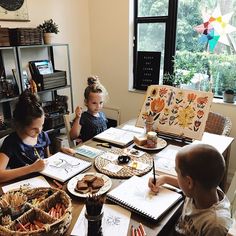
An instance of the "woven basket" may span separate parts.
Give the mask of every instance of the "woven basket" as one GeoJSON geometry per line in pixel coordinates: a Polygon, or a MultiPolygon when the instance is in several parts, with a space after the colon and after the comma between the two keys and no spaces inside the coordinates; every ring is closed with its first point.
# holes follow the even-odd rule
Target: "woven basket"
{"type": "Polygon", "coordinates": [[[10,41],[12,46],[23,45],[41,45],[43,42],[43,35],[42,31],[36,28],[14,28],[10,29],[10,41]]]}
{"type": "Polygon", "coordinates": [[[29,206],[26,211],[16,219],[12,221],[9,225],[5,226],[0,225],[0,236],[21,235],[40,236],[44,236],[63,235],[68,228],[71,222],[72,216],[72,206],[70,197],[63,191],[51,188],[35,188],[28,190],[24,190],[24,192],[28,197],[29,203],[26,204],[29,206]],[[19,225],[19,221],[22,225],[26,225],[29,222],[33,223],[35,219],[43,224],[43,227],[32,230],[25,231],[21,231],[19,225]],[[51,208],[56,206],[57,203],[63,204],[64,208],[63,214],[58,218],[52,216],[48,213],[51,208]],[[43,198],[45,199],[41,201],[37,201],[37,199],[41,199],[43,198]],[[37,202],[37,204],[34,203],[37,202]]]}

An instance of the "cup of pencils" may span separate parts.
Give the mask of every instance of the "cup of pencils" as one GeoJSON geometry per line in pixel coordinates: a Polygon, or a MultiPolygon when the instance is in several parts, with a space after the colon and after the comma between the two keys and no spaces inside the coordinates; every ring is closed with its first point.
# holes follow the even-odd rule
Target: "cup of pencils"
{"type": "Polygon", "coordinates": [[[101,236],[103,235],[102,230],[102,222],[103,214],[102,209],[104,201],[104,198],[100,196],[89,196],[86,200],[86,205],[85,203],[86,209],[85,217],[88,221],[88,225],[87,236],[101,236]]]}

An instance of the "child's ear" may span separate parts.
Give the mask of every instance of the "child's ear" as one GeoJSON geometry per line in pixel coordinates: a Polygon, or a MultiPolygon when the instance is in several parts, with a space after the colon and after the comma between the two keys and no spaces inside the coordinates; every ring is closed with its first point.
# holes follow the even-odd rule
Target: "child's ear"
{"type": "Polygon", "coordinates": [[[189,190],[193,189],[194,185],[194,181],[193,180],[190,176],[186,176],[188,188],[189,190]]]}
{"type": "Polygon", "coordinates": [[[84,99],[84,103],[87,107],[87,99],[84,99]]]}

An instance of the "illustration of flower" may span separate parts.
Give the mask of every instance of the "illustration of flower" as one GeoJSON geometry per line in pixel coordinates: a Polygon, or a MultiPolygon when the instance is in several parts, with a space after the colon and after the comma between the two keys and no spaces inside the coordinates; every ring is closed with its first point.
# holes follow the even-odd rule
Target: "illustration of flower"
{"type": "Polygon", "coordinates": [[[195,114],[194,109],[190,106],[187,107],[181,110],[179,110],[179,116],[177,118],[179,125],[184,128],[189,127],[189,125],[191,125],[195,114]]]}
{"type": "Polygon", "coordinates": [[[204,111],[202,110],[198,110],[197,112],[197,116],[200,120],[203,116],[204,114],[204,111]]]}
{"type": "Polygon", "coordinates": [[[208,97],[201,97],[197,98],[197,107],[200,108],[204,108],[205,106],[208,102],[208,97]]]}
{"type": "Polygon", "coordinates": [[[194,93],[190,93],[187,95],[187,99],[190,105],[190,103],[191,103],[196,99],[197,95],[194,93]]]}
{"type": "Polygon", "coordinates": [[[165,105],[165,103],[164,99],[158,98],[156,99],[154,99],[151,103],[151,111],[154,113],[160,113],[163,109],[165,105]]]}
{"type": "Polygon", "coordinates": [[[159,92],[160,97],[162,97],[166,95],[168,91],[168,89],[166,88],[161,88],[159,92]]]}

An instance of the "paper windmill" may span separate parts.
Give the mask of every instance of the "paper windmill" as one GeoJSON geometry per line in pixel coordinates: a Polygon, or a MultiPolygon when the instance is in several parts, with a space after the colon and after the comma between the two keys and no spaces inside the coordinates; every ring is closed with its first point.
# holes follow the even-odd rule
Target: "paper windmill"
{"type": "Polygon", "coordinates": [[[199,25],[194,28],[197,32],[202,34],[200,38],[199,39],[200,43],[209,43],[209,49],[212,53],[217,43],[220,42],[227,45],[230,45],[229,38],[228,40],[227,34],[232,33],[230,32],[236,31],[235,27],[229,24],[229,22],[233,14],[232,12],[224,15],[222,15],[219,6],[217,6],[217,7],[214,11],[211,16],[204,14],[203,17],[204,23],[200,25],[199,25]]]}

